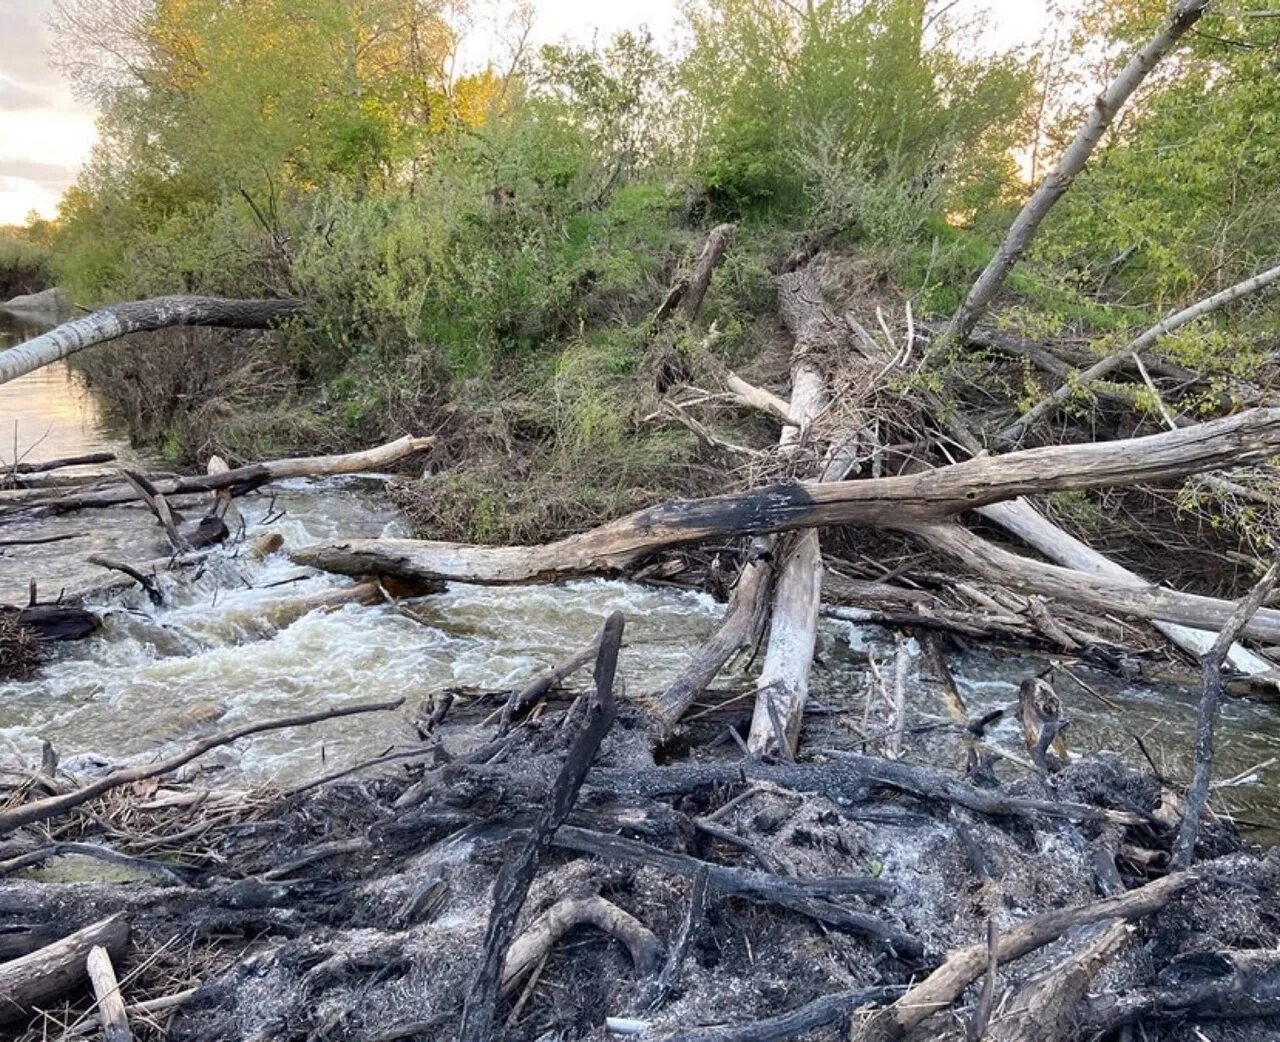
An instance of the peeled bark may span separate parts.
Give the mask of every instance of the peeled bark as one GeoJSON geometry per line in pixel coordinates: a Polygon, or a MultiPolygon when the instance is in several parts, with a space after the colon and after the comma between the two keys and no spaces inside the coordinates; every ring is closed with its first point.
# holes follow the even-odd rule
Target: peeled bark
{"type": "MultiPolygon", "coordinates": [[[[1094,575],[1040,562],[1003,549],[953,522],[898,526],[919,537],[931,547],[952,557],[977,574],[1015,590],[1051,597],[1101,613],[1112,613],[1146,620],[1172,622],[1187,626],[1219,629],[1229,623],[1236,603],[1151,585],[1140,580],[1125,580],[1094,575]]],[[[1272,643],[1280,641],[1280,610],[1260,609],[1242,631],[1244,635],[1272,643]]]]}
{"type": "MultiPolygon", "coordinates": [[[[1112,442],[1035,448],[999,456],[979,457],[927,472],[875,479],[821,483],[786,483],[734,494],[664,503],[566,539],[539,546],[491,547],[401,539],[366,539],[324,544],[293,552],[296,562],[348,575],[388,574],[415,580],[438,579],[490,584],[554,581],[579,575],[621,572],[649,554],[706,540],[848,524],[907,530],[992,503],[1038,493],[1099,488],[1159,480],[1262,460],[1280,450],[1280,409],[1257,409],[1187,428],[1112,442]]],[[[1206,625],[1206,618],[1148,612],[1143,616],[1206,625]]],[[[1083,580],[1086,590],[1096,584],[1080,573],[1054,569],[1083,580]]],[[[1020,569],[1025,559],[1009,553],[1020,569]]]]}
{"type": "MultiPolygon", "coordinates": [[[[806,530],[793,540],[782,563],[774,590],[769,637],[757,686],[757,697],[747,744],[753,755],[793,755],[808,695],[809,679],[816,642],[822,578],[822,556],[817,530],[806,530]]],[[[783,428],[778,442],[783,455],[795,454],[813,434],[813,426],[828,405],[828,393],[821,367],[822,354],[838,346],[844,337],[826,305],[811,265],[778,278],[779,307],[784,321],[794,340],[792,360],[793,386],[788,412],[792,425],[783,428]]]]}
{"type": "Polygon", "coordinates": [[[258,329],[271,327],[301,312],[302,302],[295,299],[263,299],[241,300],[179,295],[113,305],[63,324],[39,336],[0,353],[0,385],[85,349],[133,333],[178,326],[211,326],[242,329],[258,329]]]}
{"type": "Polygon", "coordinates": [[[1083,371],[1071,375],[1049,395],[997,434],[997,440],[1007,443],[1016,442],[1024,436],[1028,429],[1070,398],[1074,392],[1100,379],[1118,368],[1130,357],[1139,357],[1162,337],[1249,294],[1256,292],[1280,280],[1279,264],[1165,318],[1119,350],[1105,356],[1083,371]]]}
{"type": "Polygon", "coordinates": [[[1007,235],[949,323],[943,342],[951,344],[963,342],[1000,289],[1014,264],[1030,244],[1045,216],[1067,190],[1080,172],[1120,110],[1146,77],[1205,13],[1209,0],[1180,0],[1168,22],[1128,63],[1102,94],[1097,97],[1085,121],[1055,167],[1038,187],[1015,219],[1007,235]]]}
{"type": "Polygon", "coordinates": [[[671,681],[658,699],[657,714],[665,728],[673,727],[688,709],[697,695],[707,687],[732,656],[744,650],[752,644],[767,618],[773,587],[774,564],[773,557],[774,539],[766,537],[754,543],[739,577],[719,629],[695,654],[690,663],[671,681]]]}

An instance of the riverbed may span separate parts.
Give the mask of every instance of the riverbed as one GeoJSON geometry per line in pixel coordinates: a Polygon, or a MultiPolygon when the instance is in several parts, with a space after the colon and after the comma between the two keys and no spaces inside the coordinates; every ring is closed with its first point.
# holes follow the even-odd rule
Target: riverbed
{"type": "MultiPolygon", "coordinates": [[[[209,757],[210,767],[258,783],[309,778],[417,739],[410,722],[420,705],[452,687],[501,689],[518,686],[591,639],[603,616],[617,609],[627,616],[627,642],[619,665],[626,696],[639,697],[659,691],[714,629],[723,607],[700,592],[603,580],[508,588],[458,586],[414,604],[415,619],[387,607],[352,606],[302,614],[291,607],[300,597],[345,585],[346,581],[296,566],[280,553],[258,562],[242,551],[261,533],[278,532],[292,549],[333,537],[407,534],[377,475],[287,482],[237,501],[244,524],[234,547],[218,555],[194,583],[167,585],[168,603],[157,609],[137,594],[104,593],[94,599],[105,625],[91,640],[53,647],[40,677],[0,685],[0,767],[39,763],[42,740],[51,741],[65,761],[111,761],[154,754],[207,729],[371,698],[404,697],[405,710],[263,735],[209,757]]],[[[1061,675],[1056,686],[1074,723],[1068,733],[1073,749],[1108,750],[1142,766],[1136,735],[1170,778],[1186,777],[1197,690],[1134,684],[1087,667],[1072,667],[1093,692],[1061,675]]],[[[25,599],[28,579],[37,579],[44,599],[108,578],[85,559],[95,552],[133,563],[165,555],[165,542],[149,513],[138,507],[120,507],[4,526],[5,538],[71,534],[65,542],[0,549],[0,603],[25,599]]],[[[0,387],[0,456],[11,463],[16,428],[18,456],[32,462],[94,451],[110,451],[133,463],[147,464],[104,421],[102,410],[72,369],[60,363],[0,387]]],[[[894,635],[882,629],[828,620],[822,625],[813,687],[815,744],[856,745],[870,686],[867,656],[887,666],[894,653],[894,635]]],[[[1018,682],[1047,666],[1041,657],[970,647],[949,660],[972,715],[1014,703],[1018,682]]],[[[1260,702],[1234,699],[1222,708],[1217,776],[1229,777],[1280,754],[1280,709],[1260,702]]],[[[1280,770],[1265,768],[1256,783],[1224,790],[1220,801],[1251,823],[1280,826],[1272,789],[1280,770]]],[[[908,695],[920,718],[942,717],[942,699],[911,643],[908,695]]],[[[39,330],[36,324],[7,322],[0,312],[0,347],[39,330]]],[[[1012,717],[997,725],[993,738],[1013,750],[1021,741],[1012,717]]]]}

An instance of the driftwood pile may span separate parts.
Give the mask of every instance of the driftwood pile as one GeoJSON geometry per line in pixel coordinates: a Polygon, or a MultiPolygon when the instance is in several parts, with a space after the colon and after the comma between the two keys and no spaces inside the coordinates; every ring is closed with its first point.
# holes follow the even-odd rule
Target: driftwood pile
{"type": "MultiPolygon", "coordinates": [[[[1032,682],[1023,690],[1029,764],[1004,763],[998,783],[976,720],[925,748],[887,736],[866,740],[867,752],[822,749],[797,762],[710,755],[677,761],[660,720],[614,693],[625,620],[612,616],[577,666],[595,665],[589,688],[565,689],[574,673],[559,668],[524,689],[457,701],[447,694],[414,709],[422,742],[287,791],[210,789],[199,774],[174,777],[210,749],[270,729],[399,708],[399,702],[369,703],[212,734],[158,762],[115,768],[96,778],[70,778],[50,751],[44,766],[13,787],[1,817],[0,1018],[18,1038],[547,1039],[623,1036],[708,1042],[797,1038],[1071,1039],[1112,1036],[1137,1023],[1149,1039],[1186,1038],[1191,1024],[1231,1020],[1231,1038],[1271,1038],[1280,1022],[1280,857],[1248,851],[1227,822],[1208,821],[1194,846],[1201,860],[1178,869],[1182,796],[1112,760],[1060,761],[1051,697],[1032,682]],[[22,872],[80,864],[75,882],[22,872]],[[905,757],[968,761],[967,772],[910,761],[905,757]]],[[[700,745],[726,721],[704,717],[680,738],[700,745]]]]}
{"type": "MultiPolygon", "coordinates": [[[[542,546],[492,547],[414,540],[348,540],[292,551],[294,561],[357,579],[347,598],[394,604],[452,581],[506,585],[609,573],[660,580],[696,575],[727,596],[723,625],[665,690],[627,698],[614,691],[624,620],[604,620],[597,640],[521,690],[456,701],[446,694],[415,712],[420,742],[289,792],[226,792],[172,776],[209,750],[261,730],[323,720],[338,711],[216,734],[157,763],[124,765],[97,777],[68,777],[53,754],[11,789],[0,819],[4,875],[85,856],[131,874],[134,882],[15,880],[0,884],[0,1016],[33,1038],[102,1034],[180,1039],[571,1039],[615,1035],[722,1042],[803,1037],[976,1039],[1186,1038],[1214,1020],[1213,1038],[1276,1038],[1280,1018],[1280,855],[1249,850],[1208,808],[1217,704],[1238,681],[1274,686],[1280,611],[1267,605],[1280,569],[1247,559],[1257,585],[1239,601],[1153,584],[1061,530],[1030,496],[1199,481],[1219,494],[1274,501],[1272,459],[1280,449],[1280,406],[1262,386],[1234,386],[1216,418],[1193,423],[1178,397],[1199,380],[1154,355],[1162,335],[1280,279],[1273,268],[1164,319],[1119,351],[1086,361],[979,326],[1011,268],[1133,91],[1203,14],[1206,3],[1185,0],[1104,92],[951,321],[935,327],[832,300],[839,260],[823,253],[836,229],[810,239],[780,264],[775,287],[791,350],[787,393],[744,379],[716,355],[714,326],[692,353],[677,349],[676,322],[690,329],[734,230],[718,227],[653,317],[654,422],[683,424],[735,475],[722,495],[663,504],[542,546]],[[1040,642],[1098,664],[1126,670],[1158,634],[1201,666],[1193,779],[1179,787],[1103,759],[1070,759],[1068,722],[1050,685],[1029,676],[1015,708],[1026,750],[996,750],[949,680],[942,635],[1040,642]],[[900,654],[892,677],[879,676],[886,726],[858,728],[857,748],[818,749],[803,741],[817,622],[822,612],[899,629],[921,642],[939,684],[942,727],[905,700],[900,654]],[[1030,363],[1053,378],[1041,402],[974,405],[991,352],[1030,363]],[[1082,442],[1069,425],[1049,444],[1045,422],[1083,388],[1128,418],[1114,440],[1082,442]],[[752,708],[741,721],[709,689],[728,664],[760,655],[752,708]],[[750,444],[716,429],[726,407],[770,431],[750,444]],[[1138,381],[1162,403],[1157,432],[1130,408],[1138,381]],[[594,662],[592,688],[565,692],[566,682],[594,662]],[[1020,541],[1022,552],[993,541],[997,530],[1020,541]]],[[[133,474],[90,489],[13,478],[0,497],[0,522],[141,500],[159,520],[178,561],[215,553],[230,496],[201,499],[202,521],[183,523],[176,497],[249,489],[279,477],[377,466],[425,444],[405,439],[346,462],[291,461],[170,479],[133,474]]],[[[278,323],[302,303],[163,300],[116,308],[8,353],[14,373],[133,330],[175,322],[278,323]]],[[[150,567],[114,566],[161,598],[150,567]]],[[[346,708],[387,712],[398,702],[346,708]]]]}

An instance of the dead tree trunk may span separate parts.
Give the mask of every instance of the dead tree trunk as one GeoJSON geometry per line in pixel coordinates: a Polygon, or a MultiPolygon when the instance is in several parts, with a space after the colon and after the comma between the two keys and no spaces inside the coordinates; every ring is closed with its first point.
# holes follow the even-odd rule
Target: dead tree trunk
{"type": "Polygon", "coordinates": [[[715,269],[719,264],[733,237],[736,227],[732,224],[721,224],[711,230],[699,256],[690,270],[677,279],[672,285],[654,317],[655,323],[661,323],[678,310],[682,310],[690,320],[696,317],[715,269]]]}
{"type": "MultiPolygon", "coordinates": [[[[1145,587],[1150,585],[1147,581],[1088,546],[1048,520],[1025,498],[980,507],[976,512],[984,518],[997,524],[1058,564],[1099,578],[1124,584],[1145,587]]],[[[1198,629],[1155,618],[1152,625],[1175,644],[1198,660],[1209,651],[1217,635],[1210,630],[1198,629]]],[[[1273,670],[1271,662],[1235,643],[1229,651],[1228,661],[1234,669],[1251,676],[1265,676],[1273,670]]]]}
{"type": "Polygon", "coordinates": [[[129,925],[121,916],[113,916],[70,934],[56,942],[22,957],[0,965],[0,1023],[12,1021],[32,1009],[43,1006],[67,992],[87,976],[86,961],[92,949],[100,946],[118,958],[123,952],[129,936],[129,925]]]}
{"type": "MultiPolygon", "coordinates": [[[[313,457],[299,457],[256,463],[228,470],[168,479],[159,479],[151,483],[154,491],[166,496],[228,489],[235,496],[272,482],[302,477],[322,477],[379,470],[435,445],[435,437],[413,437],[407,435],[384,445],[352,453],[313,457]]],[[[144,495],[133,485],[124,483],[103,488],[68,492],[60,495],[44,494],[0,507],[0,515],[61,514],[80,509],[111,506],[142,499],[144,495]]]]}
{"type": "Polygon", "coordinates": [[[193,296],[170,296],[110,306],[73,320],[0,354],[0,385],[89,347],[116,339],[131,333],[156,330],[176,326],[212,326],[242,329],[266,329],[302,312],[302,302],[295,299],[236,300],[193,296]]]}
{"type": "MultiPolygon", "coordinates": [[[[821,595],[822,559],[818,532],[812,529],[801,532],[788,546],[774,589],[769,638],[757,686],[757,699],[748,738],[748,748],[757,756],[771,753],[788,757],[794,752],[807,699],[821,595]]],[[[778,442],[783,455],[794,455],[813,439],[814,425],[828,405],[827,381],[822,369],[823,355],[830,357],[843,338],[824,300],[811,264],[800,270],[777,278],[780,313],[794,340],[792,356],[792,392],[787,413],[792,424],[783,428],[778,442]]]]}
{"type": "MultiPolygon", "coordinates": [[[[578,575],[621,572],[649,554],[705,540],[847,524],[908,530],[995,502],[1043,492],[1090,489],[1161,480],[1265,459],[1280,449],[1280,409],[1257,409],[1187,428],[1113,442],[1036,448],[994,457],[979,457],[927,472],[875,479],[821,483],[786,483],[735,494],[661,504],[588,531],[542,546],[490,547],[401,539],[366,539],[324,544],[293,552],[296,562],[347,575],[387,574],[415,580],[437,579],[493,584],[553,581],[578,575]]],[[[1193,625],[1218,625],[1204,618],[1160,614],[1153,606],[1177,602],[1170,591],[1160,591],[1161,598],[1130,596],[1132,604],[1149,606],[1144,617],[1167,618],[1193,625]]],[[[1053,569],[1073,576],[1087,592],[1099,583],[1081,573],[1053,569]]],[[[1018,568],[1043,566],[1009,553],[1018,568]]],[[[1208,598],[1194,598],[1204,606],[1223,604],[1208,598]]]]}
{"type": "Polygon", "coordinates": [[[1034,237],[1043,219],[1081,171],[1121,108],[1152,70],[1177,44],[1204,14],[1210,0],[1180,0],[1170,19],[1156,35],[1150,39],[1095,101],[1086,119],[1057,165],[1038,187],[1015,219],[1007,235],[951,320],[942,341],[945,345],[962,343],[1002,286],[1010,270],[1034,237]]]}

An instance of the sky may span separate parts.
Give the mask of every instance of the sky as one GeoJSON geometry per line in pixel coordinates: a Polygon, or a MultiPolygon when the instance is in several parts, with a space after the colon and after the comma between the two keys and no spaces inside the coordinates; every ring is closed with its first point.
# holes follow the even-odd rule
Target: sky
{"type": "MultiPolygon", "coordinates": [[[[0,0],[0,225],[23,223],[31,210],[52,217],[61,193],[74,182],[79,165],[87,158],[96,136],[93,108],[74,98],[69,85],[49,62],[54,41],[46,23],[55,0],[0,0]]],[[[537,44],[567,39],[587,43],[595,36],[605,40],[617,30],[647,25],[660,43],[673,39],[679,19],[679,0],[534,0],[535,19],[530,43],[537,44]]],[[[957,11],[990,12],[989,45],[995,50],[1036,40],[1047,21],[1046,0],[959,0],[957,11]]],[[[473,28],[462,57],[469,65],[503,51],[506,32],[500,12],[511,9],[505,0],[485,0],[473,5],[473,28]]]]}

